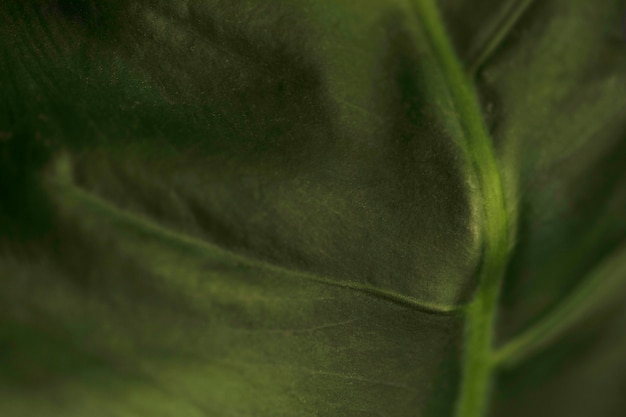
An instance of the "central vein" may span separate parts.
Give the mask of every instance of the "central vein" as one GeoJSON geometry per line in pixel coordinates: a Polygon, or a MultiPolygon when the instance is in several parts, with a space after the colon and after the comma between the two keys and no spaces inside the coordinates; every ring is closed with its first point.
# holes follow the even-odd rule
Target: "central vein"
{"type": "Polygon", "coordinates": [[[464,133],[462,146],[479,183],[480,199],[483,206],[483,229],[485,240],[478,289],[474,299],[467,310],[466,341],[463,364],[463,372],[457,408],[457,417],[480,417],[485,416],[493,371],[493,337],[499,290],[507,261],[509,246],[509,224],[504,198],[502,179],[491,140],[484,122],[478,98],[470,79],[466,75],[447,36],[436,6],[432,0],[414,0],[416,11],[441,70],[445,78],[464,133]]]}

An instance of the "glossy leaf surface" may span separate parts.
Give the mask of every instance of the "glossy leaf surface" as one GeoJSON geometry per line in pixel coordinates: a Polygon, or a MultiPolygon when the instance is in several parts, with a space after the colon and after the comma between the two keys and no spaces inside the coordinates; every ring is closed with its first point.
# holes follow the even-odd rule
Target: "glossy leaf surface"
{"type": "Polygon", "coordinates": [[[623,31],[624,1],[593,4],[585,0],[517,1],[414,0],[318,1],[9,0],[0,5],[0,416],[425,416],[615,416],[626,412],[622,393],[626,382],[626,303],[626,179],[623,168],[626,157],[626,44],[623,31]]]}

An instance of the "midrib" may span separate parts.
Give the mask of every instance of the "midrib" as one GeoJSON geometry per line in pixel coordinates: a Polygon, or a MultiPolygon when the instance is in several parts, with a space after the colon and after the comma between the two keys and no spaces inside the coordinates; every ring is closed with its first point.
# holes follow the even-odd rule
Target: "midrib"
{"type": "Polygon", "coordinates": [[[447,36],[437,8],[432,0],[413,0],[418,17],[447,84],[465,136],[461,145],[479,182],[479,190],[483,211],[484,249],[478,288],[474,298],[467,310],[466,333],[461,386],[456,409],[458,417],[483,417],[486,412],[494,364],[493,359],[493,337],[499,290],[507,261],[509,244],[509,224],[502,185],[502,180],[492,143],[483,119],[478,98],[473,86],[458,60],[447,36]]]}

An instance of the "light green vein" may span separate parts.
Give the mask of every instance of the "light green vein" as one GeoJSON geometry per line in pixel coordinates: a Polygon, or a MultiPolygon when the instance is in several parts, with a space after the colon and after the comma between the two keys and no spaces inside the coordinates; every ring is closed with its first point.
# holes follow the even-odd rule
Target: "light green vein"
{"type": "Polygon", "coordinates": [[[368,284],[351,281],[342,281],[316,275],[312,273],[291,269],[252,258],[230,251],[207,241],[171,230],[157,223],[146,217],[122,210],[99,197],[82,189],[73,183],[69,156],[65,155],[58,158],[48,181],[48,185],[52,188],[54,198],[62,204],[69,204],[88,213],[96,214],[101,218],[109,221],[125,230],[168,245],[174,249],[209,258],[219,258],[235,264],[246,265],[282,276],[311,281],[359,292],[430,314],[455,314],[464,310],[465,305],[448,305],[427,302],[368,284]]]}
{"type": "Polygon", "coordinates": [[[580,320],[588,315],[592,309],[608,299],[617,295],[621,297],[626,286],[626,242],[606,257],[572,293],[534,326],[507,343],[496,352],[494,359],[497,366],[510,367],[517,364],[539,349],[549,344],[569,329],[580,320]]]}
{"type": "Polygon", "coordinates": [[[416,11],[441,70],[445,78],[465,136],[461,144],[478,179],[480,191],[480,200],[483,205],[483,226],[485,241],[478,289],[474,299],[467,310],[466,341],[463,364],[463,371],[459,397],[457,405],[457,417],[481,417],[485,415],[493,370],[492,353],[494,324],[500,285],[507,261],[509,244],[508,216],[505,204],[500,171],[496,159],[495,152],[481,113],[478,96],[470,80],[464,72],[447,35],[436,5],[433,0],[414,0],[416,11]]]}
{"type": "Polygon", "coordinates": [[[512,0],[503,3],[499,9],[496,16],[486,25],[484,30],[478,35],[469,52],[469,62],[468,71],[471,76],[475,76],[478,71],[486,61],[503,42],[514,27],[531,5],[534,0],[512,0]]]}

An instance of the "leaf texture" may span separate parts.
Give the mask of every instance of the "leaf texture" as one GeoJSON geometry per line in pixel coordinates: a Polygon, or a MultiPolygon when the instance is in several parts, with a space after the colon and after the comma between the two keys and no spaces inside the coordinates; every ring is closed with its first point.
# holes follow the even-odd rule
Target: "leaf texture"
{"type": "Polygon", "coordinates": [[[584,0],[517,1],[413,0],[316,1],[8,0],[0,4],[0,414],[4,416],[371,416],[402,417],[618,416],[626,410],[621,394],[626,381],[624,314],[626,218],[625,147],[626,41],[621,27],[626,6],[622,0],[593,4],[584,0]]]}

